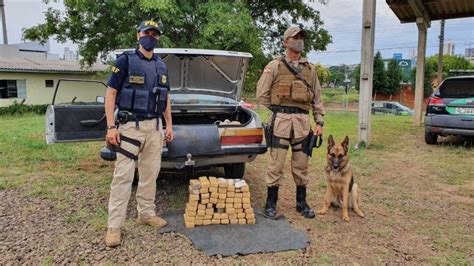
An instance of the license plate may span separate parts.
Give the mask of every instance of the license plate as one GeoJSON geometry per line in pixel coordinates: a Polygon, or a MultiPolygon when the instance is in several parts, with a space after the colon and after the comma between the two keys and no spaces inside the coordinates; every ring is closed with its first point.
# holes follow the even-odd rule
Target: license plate
{"type": "Polygon", "coordinates": [[[469,108],[457,107],[455,110],[455,114],[466,115],[474,115],[474,108],[469,108]]]}

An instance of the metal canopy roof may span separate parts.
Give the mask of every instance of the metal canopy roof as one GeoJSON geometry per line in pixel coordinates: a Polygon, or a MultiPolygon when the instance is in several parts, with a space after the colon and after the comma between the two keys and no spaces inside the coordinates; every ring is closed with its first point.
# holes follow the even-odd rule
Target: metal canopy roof
{"type": "Polygon", "coordinates": [[[402,23],[407,23],[416,22],[417,17],[423,16],[431,21],[435,20],[460,18],[467,17],[474,17],[474,0],[386,0],[386,2],[400,21],[402,23]],[[425,13],[421,15],[418,11],[425,13]]]}

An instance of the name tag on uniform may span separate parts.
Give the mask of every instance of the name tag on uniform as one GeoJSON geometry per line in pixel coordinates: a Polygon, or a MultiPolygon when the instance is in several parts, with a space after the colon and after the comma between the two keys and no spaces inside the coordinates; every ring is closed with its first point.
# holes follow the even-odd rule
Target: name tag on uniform
{"type": "Polygon", "coordinates": [[[137,84],[144,84],[145,82],[144,76],[138,76],[130,75],[129,80],[130,83],[137,84]]]}

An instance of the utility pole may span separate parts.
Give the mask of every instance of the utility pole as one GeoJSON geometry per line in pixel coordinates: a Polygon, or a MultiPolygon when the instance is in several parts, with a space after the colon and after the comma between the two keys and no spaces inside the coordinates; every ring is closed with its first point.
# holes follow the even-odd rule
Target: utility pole
{"type": "Polygon", "coordinates": [[[4,0],[0,0],[0,14],[2,18],[2,26],[3,40],[3,44],[8,44],[7,31],[6,25],[5,8],[4,0]]]}
{"type": "Polygon", "coordinates": [[[440,27],[439,44],[439,49],[438,60],[437,79],[437,84],[440,84],[442,80],[443,68],[443,59],[444,39],[444,33],[445,25],[445,21],[444,19],[440,21],[441,25],[440,27]]]}
{"type": "Polygon", "coordinates": [[[368,147],[370,139],[371,123],[372,89],[373,91],[373,74],[374,52],[375,15],[376,13],[376,0],[363,0],[362,29],[361,54],[360,81],[359,103],[358,120],[358,140],[357,147],[364,145],[368,147]]]}

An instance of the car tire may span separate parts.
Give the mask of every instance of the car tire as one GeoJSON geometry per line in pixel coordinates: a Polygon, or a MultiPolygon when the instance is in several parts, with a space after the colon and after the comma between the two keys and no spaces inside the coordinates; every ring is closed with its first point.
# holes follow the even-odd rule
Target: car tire
{"type": "Polygon", "coordinates": [[[224,166],[224,170],[225,178],[232,179],[241,179],[244,177],[245,171],[245,163],[233,163],[235,164],[231,164],[224,166]]]}
{"type": "Polygon", "coordinates": [[[437,144],[437,141],[438,135],[427,131],[425,131],[425,140],[426,144],[432,145],[437,144]]]}

